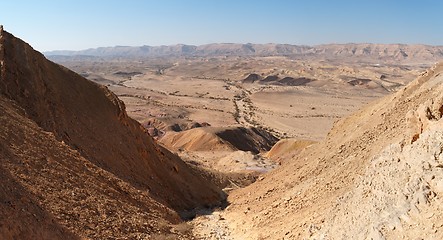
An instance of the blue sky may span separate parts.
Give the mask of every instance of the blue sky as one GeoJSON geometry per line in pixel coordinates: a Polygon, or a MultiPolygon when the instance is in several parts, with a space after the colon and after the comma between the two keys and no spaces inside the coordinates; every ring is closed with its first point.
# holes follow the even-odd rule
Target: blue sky
{"type": "Polygon", "coordinates": [[[443,1],[439,0],[310,0],[301,1],[295,0],[154,0],[8,0],[1,3],[0,24],[3,24],[6,30],[23,39],[39,51],[58,50],[77,50],[105,46],[127,45],[131,46],[148,45],[168,45],[180,43],[197,45],[217,42],[254,43],[282,43],[311,45],[329,43],[369,42],[374,43],[420,43],[434,45],[443,45],[443,1]]]}

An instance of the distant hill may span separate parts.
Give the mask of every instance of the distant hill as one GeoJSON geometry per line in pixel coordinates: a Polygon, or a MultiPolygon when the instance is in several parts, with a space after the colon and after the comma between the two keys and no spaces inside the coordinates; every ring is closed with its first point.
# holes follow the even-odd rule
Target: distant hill
{"type": "Polygon", "coordinates": [[[382,60],[395,60],[436,61],[443,59],[443,46],[416,45],[396,44],[329,44],[313,46],[281,44],[253,44],[217,43],[197,46],[180,44],[168,46],[138,46],[134,47],[128,46],[104,47],[97,48],[78,51],[51,51],[43,53],[52,58],[56,56],[111,57],[154,57],[177,56],[201,56],[205,57],[210,56],[283,56],[306,57],[343,58],[366,58],[382,60]]]}

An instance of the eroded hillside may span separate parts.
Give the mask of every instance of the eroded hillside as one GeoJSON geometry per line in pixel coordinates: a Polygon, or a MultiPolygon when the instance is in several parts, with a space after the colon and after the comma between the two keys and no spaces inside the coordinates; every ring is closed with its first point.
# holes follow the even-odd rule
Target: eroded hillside
{"type": "Polygon", "coordinates": [[[441,239],[443,235],[443,219],[441,214],[443,176],[441,171],[443,127],[442,123],[443,107],[443,64],[439,64],[423,74],[405,88],[370,105],[336,124],[325,140],[311,146],[293,158],[284,162],[281,167],[265,175],[257,182],[245,188],[234,191],[228,199],[231,204],[226,212],[221,214],[220,219],[216,225],[223,224],[226,238],[239,239],[350,239],[411,239],[425,236],[432,239],[441,239]]]}
{"type": "Polygon", "coordinates": [[[139,123],[127,116],[124,104],[107,88],[91,82],[63,67],[49,61],[41,54],[35,51],[26,43],[1,29],[0,42],[1,75],[0,82],[0,140],[0,166],[2,178],[0,213],[1,224],[0,239],[67,238],[92,238],[101,239],[110,237],[139,238],[173,235],[178,238],[190,238],[185,226],[173,227],[181,222],[180,216],[199,207],[219,206],[226,196],[210,179],[209,175],[196,168],[188,166],[178,157],[156,144],[139,123]]]}

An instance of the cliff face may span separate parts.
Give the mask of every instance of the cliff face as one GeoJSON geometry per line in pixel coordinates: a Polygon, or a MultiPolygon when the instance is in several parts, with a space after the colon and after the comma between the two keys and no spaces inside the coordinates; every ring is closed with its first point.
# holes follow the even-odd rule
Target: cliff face
{"type": "Polygon", "coordinates": [[[438,64],[400,91],[369,105],[351,116],[337,122],[325,140],[311,146],[292,159],[287,161],[278,169],[266,175],[259,181],[230,195],[229,199],[231,204],[225,219],[232,220],[230,224],[234,236],[244,239],[302,239],[306,238],[321,239],[346,239],[350,238],[363,239],[392,239],[403,238],[408,239],[424,236],[434,239],[441,239],[443,235],[443,218],[441,214],[441,206],[443,199],[442,185],[443,177],[441,172],[443,141],[443,64],[438,64]]]}
{"type": "MultiPolygon", "coordinates": [[[[178,212],[192,209],[196,207],[216,205],[223,201],[224,194],[197,169],[191,168],[177,157],[155,143],[144,131],[140,124],[127,116],[124,104],[111,92],[105,87],[93,83],[65,68],[49,61],[41,54],[35,51],[26,43],[2,29],[0,39],[0,59],[1,65],[0,92],[2,107],[7,114],[1,116],[4,123],[1,128],[3,158],[1,164],[4,174],[9,176],[25,191],[34,196],[36,204],[51,208],[55,200],[45,200],[48,196],[41,192],[43,185],[52,183],[54,175],[44,175],[49,179],[40,178],[41,182],[33,181],[34,175],[27,176],[19,171],[33,172],[37,161],[42,161],[40,168],[48,168],[49,172],[61,178],[51,192],[62,192],[72,187],[63,183],[70,178],[77,188],[85,190],[84,197],[90,200],[88,206],[98,205],[99,199],[95,202],[88,197],[90,187],[103,188],[100,196],[119,202],[119,196],[114,196],[111,192],[115,191],[126,195],[127,202],[137,206],[142,203],[144,211],[159,211],[155,218],[174,223],[179,221],[178,215],[169,208],[178,212]],[[65,167],[60,173],[52,162],[61,164],[65,167]],[[123,190],[115,185],[121,184],[125,186],[123,190]],[[38,155],[43,159],[33,161],[38,155]],[[29,193],[30,188],[34,189],[29,193]]],[[[72,216],[72,222],[67,220],[61,224],[76,233],[78,229],[73,225],[90,223],[89,228],[95,231],[99,231],[93,221],[82,219],[77,216],[72,216]]],[[[67,212],[51,209],[47,212],[57,220],[63,219],[67,212]]],[[[62,204],[71,204],[76,194],[59,196],[62,204]]],[[[110,211],[115,214],[128,206],[115,204],[110,211]]],[[[13,197],[13,201],[22,201],[13,197]]],[[[80,210],[86,206],[78,206],[80,210]]]]}

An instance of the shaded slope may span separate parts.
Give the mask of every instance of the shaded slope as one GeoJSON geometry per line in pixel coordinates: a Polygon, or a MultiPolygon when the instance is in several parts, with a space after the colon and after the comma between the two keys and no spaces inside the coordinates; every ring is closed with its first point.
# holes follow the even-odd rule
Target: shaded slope
{"type": "Polygon", "coordinates": [[[442,238],[443,219],[440,213],[443,196],[441,185],[443,178],[440,168],[443,130],[442,118],[443,112],[443,64],[439,64],[397,93],[380,100],[349,117],[338,122],[324,141],[313,145],[289,161],[285,161],[282,167],[264,176],[262,180],[247,187],[234,192],[229,199],[232,203],[227,215],[234,235],[240,239],[282,239],[325,238],[337,239],[360,238],[371,238],[375,239],[404,237],[411,238],[422,236],[438,239],[442,238]]]}
{"type": "Polygon", "coordinates": [[[276,143],[278,139],[271,134],[264,130],[252,127],[250,128],[238,127],[240,128],[228,129],[223,130],[225,131],[220,131],[215,134],[219,137],[233,145],[233,146],[239,150],[246,151],[250,151],[256,154],[260,152],[269,150],[276,143]]]}
{"type": "Polygon", "coordinates": [[[24,108],[29,117],[45,130],[53,132],[57,139],[62,140],[91,162],[143,190],[149,190],[151,194],[161,201],[177,210],[190,209],[202,205],[214,205],[219,203],[221,199],[221,191],[209,183],[205,183],[198,172],[190,168],[177,157],[158,147],[144,131],[140,124],[127,116],[124,104],[111,92],[105,87],[93,83],[65,68],[46,60],[43,55],[35,51],[27,44],[6,32],[2,32],[1,45],[2,69],[0,87],[0,93],[15,101],[20,106],[24,108]]]}
{"type": "MultiPolygon", "coordinates": [[[[0,214],[2,217],[0,228],[0,239],[15,239],[13,238],[27,239],[31,236],[37,239],[80,239],[79,237],[72,233],[65,227],[57,223],[57,221],[52,214],[44,210],[35,197],[21,185],[9,171],[0,166],[0,176],[2,185],[0,189],[0,198],[2,201],[0,204],[0,214]],[[17,199],[26,199],[26,201],[17,201],[17,199]],[[25,209],[25,211],[21,211],[21,209],[25,209]]],[[[5,157],[12,158],[3,147],[0,150],[1,157],[3,162],[5,157]]]]}
{"type": "Polygon", "coordinates": [[[246,78],[241,81],[244,83],[253,83],[257,81],[259,81],[263,78],[259,75],[254,73],[250,73],[252,74],[249,74],[246,78]]]}
{"type": "Polygon", "coordinates": [[[86,237],[95,239],[116,238],[146,238],[160,233],[165,236],[169,235],[179,238],[184,234],[171,234],[171,225],[180,222],[179,215],[150,197],[149,192],[140,190],[123,181],[114,175],[92,164],[79,153],[64,143],[57,140],[53,133],[44,131],[31,120],[27,118],[26,113],[13,102],[0,96],[0,165],[1,186],[0,191],[1,200],[0,205],[0,239],[82,239],[86,237]]]}
{"type": "Polygon", "coordinates": [[[271,75],[264,78],[258,74],[252,73],[253,74],[249,74],[246,78],[241,81],[244,83],[252,83],[269,84],[273,85],[294,86],[303,86],[315,80],[303,77],[296,78],[290,77],[284,77],[280,79],[280,77],[275,75],[271,75]]]}

